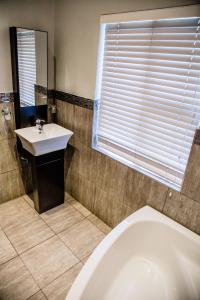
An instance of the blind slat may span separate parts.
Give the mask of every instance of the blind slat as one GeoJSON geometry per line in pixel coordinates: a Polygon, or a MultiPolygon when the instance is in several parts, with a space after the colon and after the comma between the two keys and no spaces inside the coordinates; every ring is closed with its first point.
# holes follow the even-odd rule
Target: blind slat
{"type": "Polygon", "coordinates": [[[137,21],[106,24],[105,29],[105,35],[102,59],[102,69],[100,95],[100,103],[98,113],[95,136],[96,146],[106,153],[112,154],[122,160],[128,160],[130,164],[134,163],[144,167],[146,171],[180,188],[183,178],[195,131],[199,123],[200,115],[200,18],[181,18],[151,21],[137,21]]]}
{"type": "Polygon", "coordinates": [[[34,87],[36,83],[36,74],[35,41],[35,35],[34,31],[19,31],[17,33],[18,55],[19,76],[20,96],[20,100],[22,104],[22,105],[26,106],[35,105],[35,92],[34,87]]]}

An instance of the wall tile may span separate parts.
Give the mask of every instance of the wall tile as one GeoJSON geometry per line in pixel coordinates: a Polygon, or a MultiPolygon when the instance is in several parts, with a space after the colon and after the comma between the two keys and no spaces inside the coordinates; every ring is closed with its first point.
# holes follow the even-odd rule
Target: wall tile
{"type": "Polygon", "coordinates": [[[96,162],[97,163],[93,162],[93,179],[98,186],[105,191],[111,190],[116,192],[116,194],[120,194],[123,195],[125,187],[125,182],[128,169],[129,168],[124,165],[123,165],[117,161],[94,150],[92,151],[97,152],[93,155],[96,162]]]}
{"type": "Polygon", "coordinates": [[[200,145],[195,145],[195,143],[192,147],[190,156],[187,167],[184,181],[182,191],[182,193],[194,200],[198,201],[200,204],[200,145]]]}
{"type": "Polygon", "coordinates": [[[13,130],[15,129],[15,125],[14,108],[14,104],[12,103],[6,103],[7,108],[8,107],[11,112],[11,119],[10,121],[6,121],[4,117],[1,113],[2,110],[5,105],[6,104],[0,103],[0,140],[11,137],[15,137],[13,136],[15,135],[13,130]]]}
{"type": "Polygon", "coordinates": [[[57,100],[58,108],[58,123],[74,131],[74,135],[70,142],[70,144],[74,150],[73,157],[67,159],[66,175],[65,179],[66,191],[79,201],[106,223],[112,227],[117,224],[134,211],[145,205],[149,205],[158,210],[162,211],[166,200],[166,204],[164,209],[165,213],[174,216],[174,208],[180,207],[178,203],[182,203],[181,206],[185,205],[190,215],[193,215],[193,221],[185,221],[184,216],[184,211],[177,216],[178,220],[198,232],[195,226],[199,227],[197,218],[198,214],[198,209],[195,216],[193,210],[188,208],[189,204],[192,203],[192,207],[198,207],[198,203],[186,198],[188,197],[200,202],[200,174],[199,170],[200,162],[200,146],[196,145],[193,146],[187,169],[182,191],[187,197],[181,196],[179,193],[173,192],[183,200],[177,200],[175,205],[167,195],[170,188],[110,158],[91,148],[92,120],[92,111],[72,104],[57,100]]]}
{"type": "Polygon", "coordinates": [[[134,170],[130,169],[128,169],[126,180],[126,185],[124,199],[124,204],[125,204],[134,210],[138,209],[148,204],[149,205],[158,210],[162,211],[166,197],[168,189],[168,187],[134,170]]]}
{"type": "Polygon", "coordinates": [[[23,184],[19,170],[15,170],[1,174],[0,175],[0,203],[2,203],[10,200],[20,196],[24,194],[25,193],[23,184]]]}
{"type": "MultiPolygon", "coordinates": [[[[57,120],[58,124],[59,124],[68,129],[73,131],[74,133],[74,117],[75,119],[74,110],[74,105],[58,100],[56,100],[57,110],[57,120]]],[[[73,142],[74,136],[72,136],[72,137],[70,140],[70,144],[73,142]]]]}
{"type": "Polygon", "coordinates": [[[95,192],[94,203],[92,212],[105,222],[105,223],[111,227],[115,226],[119,223],[125,218],[133,212],[133,209],[130,208],[123,204],[123,198],[124,197],[119,194],[117,194],[113,191],[109,190],[110,191],[105,191],[101,189],[98,187],[96,187],[95,192]]]}
{"type": "Polygon", "coordinates": [[[198,202],[194,201],[179,193],[174,191],[170,190],[167,197],[166,202],[164,206],[163,213],[186,227],[199,234],[200,234],[200,205],[198,202]]]}
{"type": "Polygon", "coordinates": [[[18,168],[17,162],[15,149],[16,141],[15,139],[3,139],[5,140],[0,140],[0,147],[1,151],[0,160],[0,173],[4,173],[18,168]]]}
{"type": "Polygon", "coordinates": [[[144,175],[143,176],[143,181],[142,188],[145,192],[146,196],[146,204],[160,211],[162,211],[167,196],[168,188],[167,186],[156,181],[144,175]]]}
{"type": "Polygon", "coordinates": [[[78,173],[74,172],[71,176],[70,181],[71,179],[72,184],[71,189],[71,195],[76,199],[77,199],[85,206],[90,210],[93,211],[94,200],[95,186],[93,182],[82,176],[78,173]]]}
{"type": "Polygon", "coordinates": [[[0,147],[1,151],[0,160],[0,203],[10,200],[24,194],[24,189],[21,178],[21,174],[20,174],[18,162],[15,149],[15,135],[14,131],[15,127],[14,104],[13,101],[9,103],[0,103],[0,147]],[[1,114],[1,110],[5,107],[4,106],[8,107],[11,113],[11,120],[5,120],[4,116],[1,114]]]}
{"type": "Polygon", "coordinates": [[[146,194],[144,189],[142,189],[143,185],[144,177],[141,173],[135,171],[129,168],[127,172],[125,188],[125,193],[123,199],[124,204],[135,210],[145,205],[146,201],[146,194]]]}
{"type": "Polygon", "coordinates": [[[92,111],[85,108],[80,107],[75,105],[74,108],[74,141],[73,145],[76,147],[77,144],[81,143],[85,144],[90,147],[91,146],[92,138],[92,121],[93,113],[92,111]]]}

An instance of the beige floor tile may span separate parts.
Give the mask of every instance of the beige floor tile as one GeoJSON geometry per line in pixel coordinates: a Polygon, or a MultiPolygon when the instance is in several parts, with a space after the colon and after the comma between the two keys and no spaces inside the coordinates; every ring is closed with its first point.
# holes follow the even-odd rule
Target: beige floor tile
{"type": "Polygon", "coordinates": [[[46,300],[47,299],[45,295],[44,295],[42,291],[40,291],[38,292],[26,300],[46,300]]]}
{"type": "Polygon", "coordinates": [[[104,233],[107,234],[113,229],[110,227],[97,217],[93,214],[90,214],[87,219],[90,221],[99,229],[104,233]]]}
{"type": "Polygon", "coordinates": [[[56,235],[48,240],[22,254],[21,257],[26,265],[41,288],[42,288],[51,282],[70,268],[75,264],[78,263],[78,260],[71,252],[62,242],[56,235]]]}
{"type": "Polygon", "coordinates": [[[27,195],[24,195],[23,197],[26,202],[34,209],[34,203],[32,199],[27,195]]]}
{"type": "Polygon", "coordinates": [[[38,218],[38,214],[29,206],[23,198],[24,197],[21,197],[7,202],[0,205],[0,225],[3,229],[12,226],[10,227],[15,226],[19,224],[24,224],[28,223],[33,220],[38,218]]]}
{"type": "Polygon", "coordinates": [[[81,259],[82,259],[90,254],[93,250],[105,236],[99,229],[90,222],[88,220],[84,220],[77,224],[76,224],[69,229],[64,231],[59,234],[59,236],[64,242],[72,251],[75,255],[81,259]]]}
{"type": "Polygon", "coordinates": [[[84,218],[79,212],[70,205],[66,203],[63,204],[58,206],[42,214],[41,215],[41,216],[46,223],[54,230],[54,232],[58,233],[83,220],[84,218]]]}
{"type": "Polygon", "coordinates": [[[86,257],[85,257],[80,261],[84,264],[85,264],[89,258],[90,256],[90,255],[86,257]]]}
{"type": "Polygon", "coordinates": [[[34,294],[39,290],[39,288],[33,279],[31,275],[19,257],[16,257],[8,262],[2,265],[1,264],[0,273],[0,299],[3,300],[23,300],[27,299],[34,294]]]}
{"type": "Polygon", "coordinates": [[[88,217],[91,213],[89,210],[73,197],[67,192],[65,192],[65,202],[68,203],[78,210],[84,217],[88,217]]]}
{"type": "Polygon", "coordinates": [[[45,223],[38,215],[38,218],[29,223],[10,226],[4,229],[6,234],[17,251],[19,253],[21,253],[31,248],[48,239],[54,235],[54,233],[45,223]]]}
{"type": "Polygon", "coordinates": [[[3,231],[1,229],[0,231],[0,264],[4,263],[13,258],[17,255],[16,251],[15,251],[10,242],[3,231]]]}
{"type": "Polygon", "coordinates": [[[59,277],[54,281],[53,282],[43,289],[44,294],[47,296],[48,300],[65,300],[67,294],[69,290],[75,279],[79,273],[83,265],[81,264],[83,263],[79,263],[73,267],[69,270],[59,277]]]}
{"type": "Polygon", "coordinates": [[[78,201],[76,200],[72,197],[71,198],[67,198],[67,201],[76,209],[85,217],[89,217],[87,216],[91,215],[91,212],[78,201]]]}

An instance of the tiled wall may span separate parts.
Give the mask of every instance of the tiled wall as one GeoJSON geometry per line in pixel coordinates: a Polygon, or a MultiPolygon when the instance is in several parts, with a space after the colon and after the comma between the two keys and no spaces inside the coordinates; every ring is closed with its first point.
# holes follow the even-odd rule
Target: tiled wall
{"type": "MultiPolygon", "coordinates": [[[[6,104],[11,112],[11,120],[7,121],[2,114],[2,109],[6,106],[4,101],[5,95],[0,92],[0,203],[10,200],[24,194],[24,188],[23,186],[20,168],[18,162],[16,158],[15,144],[16,142],[14,134],[15,123],[14,118],[14,105],[12,101],[12,97],[10,97],[11,102],[7,103],[6,104]]],[[[9,97],[9,95],[6,95],[6,98],[9,97]]]]}
{"type": "Polygon", "coordinates": [[[65,180],[66,186],[66,191],[78,200],[109,225],[113,227],[126,217],[137,209],[147,204],[157,209],[192,230],[200,234],[200,145],[193,145],[183,187],[182,194],[170,189],[166,186],[96,151],[91,149],[92,125],[93,112],[89,104],[89,109],[84,107],[84,100],[83,105],[76,100],[76,104],[73,104],[72,97],[69,97],[69,102],[63,101],[64,97],[62,98],[57,95],[57,123],[75,132],[69,143],[66,156],[66,176],[65,180]]]}

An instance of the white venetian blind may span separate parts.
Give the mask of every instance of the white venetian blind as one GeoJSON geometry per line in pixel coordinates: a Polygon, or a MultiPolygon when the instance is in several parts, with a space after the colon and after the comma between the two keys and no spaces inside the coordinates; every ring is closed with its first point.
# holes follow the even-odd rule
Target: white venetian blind
{"type": "Polygon", "coordinates": [[[164,19],[153,21],[140,21],[105,24],[105,31],[103,61],[99,107],[95,135],[96,148],[136,168],[180,189],[182,183],[194,135],[200,119],[200,87],[199,83],[200,69],[200,18],[192,18],[164,19]]]}
{"type": "Polygon", "coordinates": [[[21,105],[26,106],[30,106],[35,105],[35,95],[36,73],[36,65],[35,34],[34,30],[23,30],[17,32],[18,59],[19,76],[20,98],[21,105]]]}

